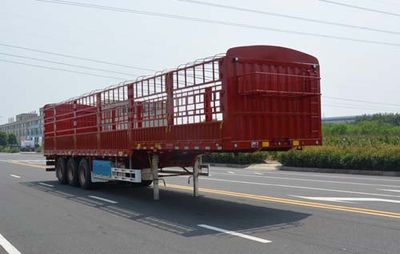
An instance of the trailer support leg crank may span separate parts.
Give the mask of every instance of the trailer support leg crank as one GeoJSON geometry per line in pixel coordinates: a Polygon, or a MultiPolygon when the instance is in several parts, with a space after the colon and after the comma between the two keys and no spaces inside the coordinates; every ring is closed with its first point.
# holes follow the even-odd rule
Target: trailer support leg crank
{"type": "Polygon", "coordinates": [[[155,154],[153,154],[151,160],[151,168],[153,179],[153,199],[155,200],[159,200],[159,187],[158,170],[159,156],[155,154]]]}

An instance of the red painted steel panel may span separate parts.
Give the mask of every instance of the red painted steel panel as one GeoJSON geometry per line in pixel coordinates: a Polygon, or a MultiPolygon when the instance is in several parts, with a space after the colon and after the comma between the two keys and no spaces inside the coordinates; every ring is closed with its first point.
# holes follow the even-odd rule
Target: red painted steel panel
{"type": "Polygon", "coordinates": [[[224,136],[228,142],[225,146],[227,150],[236,143],[248,143],[253,141],[266,140],[278,150],[286,145],[278,145],[287,143],[286,147],[292,147],[291,140],[304,140],[303,145],[309,145],[310,139],[316,144],[321,144],[321,130],[319,74],[319,64],[316,58],[294,50],[279,47],[259,46],[235,48],[228,50],[226,57],[225,76],[226,88],[226,108],[224,119],[224,124],[237,127],[225,131],[224,136]]]}
{"type": "Polygon", "coordinates": [[[301,52],[286,48],[269,46],[248,46],[229,49],[225,56],[221,55],[187,64],[174,70],[158,74],[60,103],[45,105],[44,112],[45,155],[90,153],[112,155],[130,154],[137,150],[177,151],[188,150],[197,152],[228,151],[286,150],[292,147],[321,144],[320,78],[318,60],[314,57],[301,52]]]}

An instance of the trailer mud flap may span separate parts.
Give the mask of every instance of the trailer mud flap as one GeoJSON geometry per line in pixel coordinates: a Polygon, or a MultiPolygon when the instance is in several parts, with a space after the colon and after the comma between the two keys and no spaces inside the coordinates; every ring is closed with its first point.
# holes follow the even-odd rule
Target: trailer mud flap
{"type": "Polygon", "coordinates": [[[112,178],[112,163],[111,161],[101,160],[93,160],[92,180],[92,182],[106,182],[112,178]]]}

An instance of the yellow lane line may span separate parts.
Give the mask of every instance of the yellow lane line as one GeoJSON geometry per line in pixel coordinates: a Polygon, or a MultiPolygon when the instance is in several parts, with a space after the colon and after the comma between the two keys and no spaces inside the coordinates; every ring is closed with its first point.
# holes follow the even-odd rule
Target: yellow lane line
{"type": "Polygon", "coordinates": [[[19,165],[32,167],[37,168],[45,169],[47,167],[43,165],[37,165],[26,163],[21,162],[13,160],[12,160],[10,161],[6,161],[9,163],[19,165]]]}
{"type": "MultiPolygon", "coordinates": [[[[203,188],[199,188],[200,192],[222,195],[226,196],[244,198],[256,200],[273,202],[300,206],[316,208],[332,210],[342,211],[361,214],[365,214],[377,216],[393,218],[400,219],[400,213],[369,209],[354,207],[343,206],[333,205],[315,202],[310,202],[297,200],[293,199],[279,198],[270,196],[258,195],[227,191],[215,189],[203,188]]],[[[172,184],[168,184],[167,187],[169,188],[183,190],[192,190],[192,187],[172,184]]]]}
{"type": "MultiPolygon", "coordinates": [[[[270,196],[249,194],[245,193],[227,191],[215,189],[203,188],[198,188],[201,192],[221,195],[226,196],[243,198],[264,201],[287,204],[307,207],[325,209],[332,210],[349,212],[354,213],[371,215],[383,217],[393,218],[400,219],[400,213],[378,210],[376,210],[354,207],[333,205],[315,202],[311,202],[292,199],[281,198],[270,196]]],[[[168,184],[167,187],[173,189],[183,190],[187,190],[191,191],[192,187],[182,185],[168,184]]],[[[38,168],[45,169],[45,166],[28,164],[16,161],[9,161],[9,163],[25,166],[38,168]]]]}

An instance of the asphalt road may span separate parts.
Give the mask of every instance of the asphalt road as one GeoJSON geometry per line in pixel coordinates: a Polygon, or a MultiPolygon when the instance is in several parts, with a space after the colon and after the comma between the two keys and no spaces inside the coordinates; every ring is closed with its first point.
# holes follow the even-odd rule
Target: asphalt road
{"type": "Polygon", "coordinates": [[[152,188],[134,188],[116,185],[108,185],[89,191],[57,183],[54,172],[45,172],[43,168],[44,158],[37,154],[0,154],[0,253],[142,253],[297,253],[313,254],[318,253],[354,253],[371,254],[386,253],[395,254],[400,253],[400,178],[393,177],[308,173],[274,171],[262,168],[244,169],[213,167],[211,177],[200,177],[201,197],[193,198],[186,177],[166,178],[166,187],[161,185],[160,201],[152,201],[152,188]]]}

